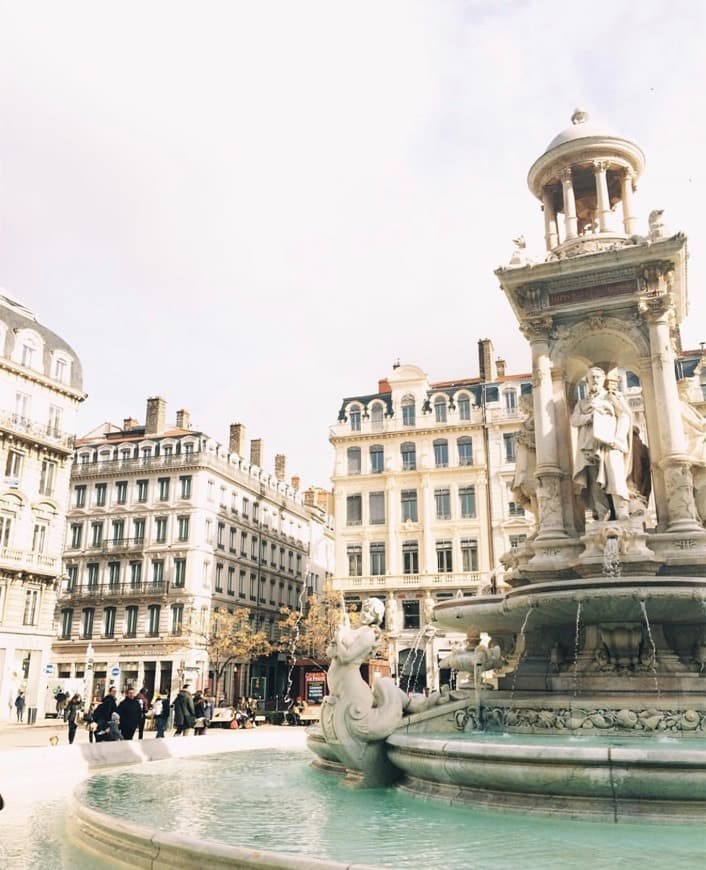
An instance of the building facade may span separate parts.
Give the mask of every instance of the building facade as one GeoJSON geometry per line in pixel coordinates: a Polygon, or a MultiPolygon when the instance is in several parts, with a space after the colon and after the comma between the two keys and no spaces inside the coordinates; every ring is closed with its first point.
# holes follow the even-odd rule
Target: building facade
{"type": "MultiPolygon", "coordinates": [[[[127,418],[121,427],[108,424],[77,441],[65,549],[65,576],[57,611],[58,635],[54,648],[58,684],[89,672],[94,694],[102,694],[110,684],[173,692],[186,680],[195,688],[209,688],[212,676],[204,643],[210,612],[218,607],[228,612],[244,606],[251,611],[251,622],[276,641],[281,607],[297,607],[303,591],[323,584],[331,570],[322,541],[333,537],[331,518],[312,515],[300,492],[284,480],[285,456],[275,457],[275,475],[262,470],[262,441],[252,440],[249,460],[245,458],[245,428],[240,424],[231,425],[228,451],[205,433],[191,429],[188,411],[177,411],[175,425],[167,425],[164,399],[149,398],[145,425],[127,418]]],[[[244,693],[271,698],[286,683],[286,657],[276,655],[253,664],[232,662],[219,684],[229,699],[244,693]]]]}
{"type": "Polygon", "coordinates": [[[438,662],[461,638],[442,633],[430,623],[433,605],[444,598],[482,594],[502,586],[503,569],[498,560],[506,550],[520,546],[532,531],[532,518],[512,496],[517,436],[523,419],[519,399],[532,390],[530,375],[507,375],[503,361],[494,359],[491,341],[479,341],[480,377],[432,384],[422,370],[412,365],[396,366],[387,378],[379,382],[376,393],[345,398],[329,438],[335,450],[334,490],[336,522],[335,577],[332,584],[350,603],[372,594],[385,599],[390,668],[404,688],[418,690],[435,687],[448,676],[439,673],[438,662]]]}
{"type": "Polygon", "coordinates": [[[0,492],[0,698],[0,718],[14,716],[13,703],[20,689],[25,693],[28,715],[44,715],[44,689],[50,668],[51,644],[54,637],[54,614],[65,527],[65,517],[74,440],[72,435],[77,407],[84,398],[81,365],[71,346],[41,324],[29,310],[0,295],[0,438],[3,446],[0,461],[4,472],[0,492]]]}

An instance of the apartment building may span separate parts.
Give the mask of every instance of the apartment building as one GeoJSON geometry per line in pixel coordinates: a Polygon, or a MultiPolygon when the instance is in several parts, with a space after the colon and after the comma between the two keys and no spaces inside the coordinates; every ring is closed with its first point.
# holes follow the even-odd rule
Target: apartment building
{"type": "Polygon", "coordinates": [[[0,491],[0,698],[0,720],[15,714],[11,705],[20,689],[25,693],[29,716],[44,715],[45,683],[52,668],[50,659],[57,583],[60,573],[73,445],[73,432],[77,407],[84,398],[81,365],[73,349],[61,338],[39,323],[32,312],[5,296],[0,297],[0,465],[4,471],[0,491]]]}
{"type": "MultiPolygon", "coordinates": [[[[208,688],[211,676],[203,637],[211,609],[250,608],[252,622],[276,641],[281,607],[296,607],[304,588],[321,586],[331,572],[330,551],[321,543],[334,537],[331,519],[307,507],[297,485],[285,481],[285,456],[276,456],[274,475],[262,469],[263,443],[254,438],[246,460],[245,426],[231,425],[227,450],[204,432],[192,430],[187,410],[177,411],[175,424],[167,425],[165,400],[148,398],[144,425],[128,417],[121,426],[107,424],[77,441],[65,550],[65,577],[58,606],[58,637],[53,647],[58,678],[68,680],[90,668],[94,694],[100,694],[112,683],[172,692],[187,679],[195,688],[208,688]]],[[[286,661],[276,654],[254,664],[232,662],[220,683],[229,697],[257,692],[268,698],[282,692],[286,681],[286,661]]]]}
{"type": "Polygon", "coordinates": [[[443,633],[430,622],[434,602],[450,597],[482,594],[503,586],[500,555],[524,542],[532,530],[533,519],[513,498],[516,440],[522,419],[519,397],[532,391],[529,374],[508,375],[503,361],[495,359],[492,343],[486,339],[479,341],[479,377],[430,384],[426,374],[414,365],[396,365],[373,393],[345,398],[329,438],[335,450],[334,493],[336,518],[335,575],[332,585],[351,603],[373,594],[385,600],[390,667],[404,688],[418,690],[436,686],[448,676],[439,673],[438,660],[464,638],[443,633]]]}

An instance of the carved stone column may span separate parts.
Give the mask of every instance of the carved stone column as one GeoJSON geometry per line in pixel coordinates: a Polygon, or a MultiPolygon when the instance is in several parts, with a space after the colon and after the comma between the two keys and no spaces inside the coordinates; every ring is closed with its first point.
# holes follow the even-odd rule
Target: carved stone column
{"type": "Polygon", "coordinates": [[[634,173],[629,169],[624,169],[621,175],[621,195],[623,215],[623,225],[625,234],[632,237],[636,232],[637,219],[633,215],[633,210],[632,195],[634,191],[634,173]]]}
{"type": "Polygon", "coordinates": [[[562,171],[561,176],[564,203],[565,225],[565,236],[567,240],[573,239],[577,238],[577,219],[575,199],[571,168],[567,168],[562,171]]]}
{"type": "Polygon", "coordinates": [[[543,208],[545,227],[545,239],[547,252],[553,250],[558,244],[558,232],[557,219],[552,192],[549,188],[545,188],[542,193],[543,208]]]}
{"type": "Polygon", "coordinates": [[[607,162],[598,160],[593,163],[596,187],[598,216],[599,220],[599,228],[601,232],[605,232],[609,231],[610,205],[606,174],[607,166],[607,162]]]}
{"type": "Polygon", "coordinates": [[[656,418],[662,455],[659,463],[664,479],[664,495],[666,500],[667,528],[669,532],[695,531],[703,529],[698,521],[693,495],[693,483],[681,416],[681,408],[674,370],[675,357],[670,330],[673,313],[673,302],[671,292],[672,264],[659,262],[643,267],[641,279],[642,296],[638,305],[648,327],[656,418]]]}

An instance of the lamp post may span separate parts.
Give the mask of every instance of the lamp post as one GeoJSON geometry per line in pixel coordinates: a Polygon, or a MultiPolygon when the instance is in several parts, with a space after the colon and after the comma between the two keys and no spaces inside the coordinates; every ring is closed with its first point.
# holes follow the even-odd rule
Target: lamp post
{"type": "Polygon", "coordinates": [[[95,651],[90,641],[86,651],[85,673],[84,680],[85,687],[84,692],[84,700],[90,705],[92,700],[94,671],[93,671],[95,651]]]}

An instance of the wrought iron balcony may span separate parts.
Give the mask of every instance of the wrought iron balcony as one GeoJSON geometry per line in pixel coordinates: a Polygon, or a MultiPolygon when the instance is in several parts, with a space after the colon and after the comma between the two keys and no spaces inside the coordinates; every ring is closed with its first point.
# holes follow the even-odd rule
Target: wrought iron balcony
{"type": "Polygon", "coordinates": [[[169,590],[169,585],[167,581],[159,581],[157,582],[123,583],[115,584],[85,584],[72,586],[64,582],[60,594],[61,599],[111,599],[115,600],[126,598],[164,596],[169,590]]]}

